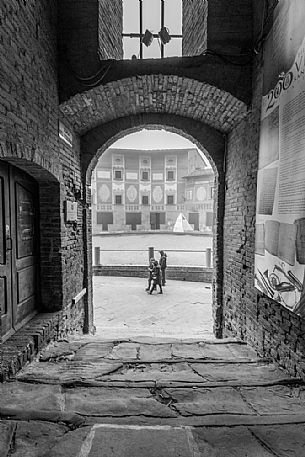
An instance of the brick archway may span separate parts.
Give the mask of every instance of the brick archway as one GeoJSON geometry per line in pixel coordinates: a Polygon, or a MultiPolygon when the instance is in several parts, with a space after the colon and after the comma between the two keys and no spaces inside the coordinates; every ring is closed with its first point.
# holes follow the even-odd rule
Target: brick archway
{"type": "MultiPolygon", "coordinates": [[[[61,112],[81,137],[81,150],[82,176],[87,206],[91,203],[90,185],[91,173],[97,162],[99,156],[113,143],[122,136],[148,126],[152,128],[165,128],[188,138],[206,152],[217,178],[217,190],[215,196],[214,246],[214,264],[215,272],[213,286],[214,329],[216,337],[222,337],[222,319],[223,311],[222,300],[223,278],[223,228],[224,198],[224,166],[226,135],[246,114],[247,108],[245,104],[229,93],[205,83],[173,75],[161,75],[143,75],[112,82],[75,96],[60,106],[61,112]]],[[[86,284],[88,295],[85,330],[90,331],[93,324],[92,285],[91,213],[88,208],[84,213],[84,231],[86,284]]]]}
{"type": "MultiPolygon", "coordinates": [[[[215,215],[213,230],[214,238],[213,242],[214,258],[213,304],[214,322],[214,330],[217,337],[222,337],[222,317],[223,313],[222,300],[223,274],[223,250],[222,252],[224,197],[224,168],[225,135],[214,129],[194,120],[177,116],[162,114],[142,114],[120,118],[97,127],[83,135],[81,140],[82,160],[82,171],[86,202],[89,208],[91,201],[91,174],[103,152],[120,138],[143,128],[158,129],[162,128],[179,134],[187,138],[197,145],[205,153],[211,164],[215,173],[216,181],[215,201],[214,205],[215,215]]],[[[86,275],[86,286],[88,291],[87,322],[86,328],[88,332],[93,322],[92,293],[92,250],[91,227],[91,212],[87,210],[84,215],[85,233],[85,248],[87,252],[85,263],[86,275]]]]}
{"type": "Polygon", "coordinates": [[[106,123],[119,118],[142,113],[163,113],[180,116],[202,122],[222,132],[228,133],[246,114],[247,110],[246,104],[228,92],[200,81],[174,75],[158,75],[142,75],[123,79],[95,87],[90,90],[74,96],[60,106],[61,111],[71,124],[76,132],[82,135],[101,124],[106,123]]]}

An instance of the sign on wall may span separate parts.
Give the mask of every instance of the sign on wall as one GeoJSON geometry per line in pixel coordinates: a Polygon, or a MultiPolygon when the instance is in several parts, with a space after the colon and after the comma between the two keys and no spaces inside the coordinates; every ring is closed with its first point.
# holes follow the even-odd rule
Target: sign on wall
{"type": "Polygon", "coordinates": [[[255,286],[266,295],[298,314],[305,316],[305,110],[305,30],[303,25],[305,21],[305,2],[301,0],[280,0],[274,11],[274,24],[266,43],[264,55],[264,90],[262,104],[257,190],[255,272],[255,286]]]}

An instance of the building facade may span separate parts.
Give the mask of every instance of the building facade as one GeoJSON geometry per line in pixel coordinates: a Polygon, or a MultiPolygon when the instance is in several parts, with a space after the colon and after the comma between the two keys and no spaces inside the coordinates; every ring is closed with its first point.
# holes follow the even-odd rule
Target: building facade
{"type": "Polygon", "coordinates": [[[196,148],[192,149],[138,150],[109,148],[100,159],[92,175],[92,217],[94,234],[106,231],[114,232],[119,231],[163,230],[172,231],[179,214],[183,213],[195,231],[209,232],[212,228],[213,218],[213,204],[214,174],[212,169],[196,148]]]}

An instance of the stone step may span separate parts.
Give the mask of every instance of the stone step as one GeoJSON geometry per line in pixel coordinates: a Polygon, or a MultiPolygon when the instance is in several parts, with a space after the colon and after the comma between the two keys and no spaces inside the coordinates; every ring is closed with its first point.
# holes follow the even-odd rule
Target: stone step
{"type": "Polygon", "coordinates": [[[50,422],[43,418],[32,418],[31,422],[24,420],[1,420],[0,425],[0,455],[4,457],[12,456],[11,449],[17,457],[29,456],[34,457],[99,457],[103,455],[110,457],[190,457],[246,457],[303,456],[305,444],[305,417],[292,421],[289,416],[279,418],[279,422],[275,423],[273,418],[258,418],[258,423],[247,421],[242,424],[239,418],[227,417],[226,422],[214,416],[206,426],[198,426],[194,427],[186,426],[123,424],[116,424],[96,423],[73,430],[70,424],[61,419],[60,414],[57,418],[58,423],[50,422]]]}
{"type": "Polygon", "coordinates": [[[183,418],[206,417],[220,415],[252,416],[301,415],[305,409],[305,393],[302,388],[284,385],[279,385],[259,387],[216,387],[212,388],[191,386],[175,388],[169,387],[164,388],[124,387],[72,387],[66,388],[59,385],[36,384],[21,382],[10,382],[1,386],[0,393],[0,414],[10,414],[16,416],[22,411],[32,412],[39,411],[58,413],[63,412],[85,417],[116,418],[130,417],[135,418],[183,418]]]}

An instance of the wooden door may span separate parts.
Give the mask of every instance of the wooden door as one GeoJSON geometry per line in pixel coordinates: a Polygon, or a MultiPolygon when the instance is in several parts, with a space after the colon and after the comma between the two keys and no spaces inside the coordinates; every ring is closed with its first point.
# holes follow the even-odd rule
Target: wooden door
{"type": "Polygon", "coordinates": [[[38,190],[35,182],[22,172],[15,168],[11,168],[10,185],[11,224],[12,228],[12,274],[13,316],[13,323],[16,328],[24,319],[35,311],[37,291],[37,243],[38,239],[37,234],[37,207],[36,203],[38,190]]]}
{"type": "Polygon", "coordinates": [[[1,321],[1,328],[0,337],[8,334],[12,331],[13,325],[13,317],[11,289],[12,256],[12,243],[10,229],[10,219],[9,196],[9,170],[6,164],[0,164],[0,299],[1,321]]]}
{"type": "Polygon", "coordinates": [[[36,203],[38,190],[36,184],[31,178],[21,171],[0,161],[0,200],[1,204],[0,219],[0,292],[1,314],[1,336],[8,336],[35,312],[37,300],[37,253],[38,245],[37,222],[38,216],[36,203]]]}

